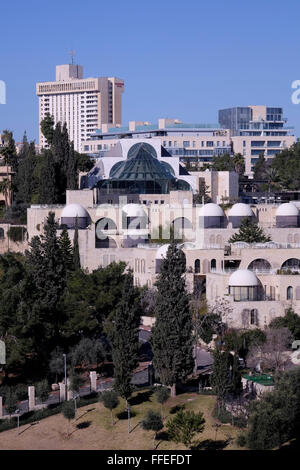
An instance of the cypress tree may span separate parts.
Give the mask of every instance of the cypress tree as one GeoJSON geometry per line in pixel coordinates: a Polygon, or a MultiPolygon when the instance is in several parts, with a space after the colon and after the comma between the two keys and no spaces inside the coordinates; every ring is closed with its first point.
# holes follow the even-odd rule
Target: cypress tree
{"type": "Polygon", "coordinates": [[[66,269],[66,270],[70,270],[74,267],[73,260],[73,252],[71,240],[70,240],[67,229],[64,228],[60,236],[58,241],[59,247],[64,265],[66,269]]]}
{"type": "Polygon", "coordinates": [[[74,148],[74,144],[72,141],[69,147],[69,153],[68,158],[66,176],[67,174],[67,189],[73,190],[77,189],[77,181],[76,166],[74,148]]]}
{"type": "Polygon", "coordinates": [[[80,256],[78,238],[78,219],[76,216],[75,223],[75,227],[73,245],[73,265],[75,270],[77,270],[81,269],[80,256]]]}
{"type": "Polygon", "coordinates": [[[40,204],[53,204],[57,202],[57,196],[55,174],[55,167],[52,152],[47,149],[44,153],[44,161],[41,170],[40,174],[39,187],[39,195],[38,199],[40,204]]]}
{"type": "Polygon", "coordinates": [[[133,283],[133,275],[129,271],[125,276],[121,299],[116,309],[112,322],[112,327],[109,333],[109,338],[112,349],[112,357],[114,365],[114,376],[115,380],[114,385],[115,390],[126,400],[131,396],[132,390],[131,380],[133,371],[138,366],[139,343],[138,330],[140,322],[140,307],[136,297],[136,292],[133,283]]]}
{"type": "Polygon", "coordinates": [[[172,387],[172,396],[176,395],[176,383],[184,379],[193,371],[194,363],[192,351],[193,351],[192,316],[189,305],[189,300],[185,285],[185,279],[183,275],[185,273],[186,265],[185,255],[173,242],[169,247],[166,257],[161,266],[161,271],[156,282],[157,292],[154,309],[156,318],[156,322],[152,332],[152,338],[151,343],[154,356],[153,361],[154,367],[164,385],[172,387]]]}
{"type": "Polygon", "coordinates": [[[214,352],[214,360],[212,368],[212,373],[210,377],[210,382],[214,392],[217,396],[218,400],[218,410],[220,413],[220,406],[223,405],[226,394],[230,391],[231,385],[231,380],[229,372],[230,362],[230,354],[225,351],[221,351],[218,347],[214,352]]]}

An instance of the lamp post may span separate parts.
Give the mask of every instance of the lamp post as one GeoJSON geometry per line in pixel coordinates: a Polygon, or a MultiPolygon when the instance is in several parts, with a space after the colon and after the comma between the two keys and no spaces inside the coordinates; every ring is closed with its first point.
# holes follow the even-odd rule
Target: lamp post
{"type": "Polygon", "coordinates": [[[18,409],[16,409],[15,413],[17,418],[17,422],[18,436],[19,434],[19,424],[20,410],[18,409]]]}
{"type": "Polygon", "coordinates": [[[66,360],[66,354],[63,354],[64,360],[64,366],[65,382],[65,400],[67,400],[67,375],[66,360]]]}

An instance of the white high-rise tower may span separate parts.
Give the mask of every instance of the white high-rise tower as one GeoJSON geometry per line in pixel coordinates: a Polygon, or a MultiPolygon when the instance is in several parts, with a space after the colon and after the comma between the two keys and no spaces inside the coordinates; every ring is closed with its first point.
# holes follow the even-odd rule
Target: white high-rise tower
{"type": "MultiPolygon", "coordinates": [[[[70,140],[74,142],[74,149],[81,152],[81,141],[85,140],[104,124],[109,124],[113,126],[121,125],[122,119],[122,94],[124,90],[124,80],[114,77],[83,78],[83,68],[79,65],[70,64],[56,66],[56,82],[40,82],[36,84],[36,93],[39,98],[39,124],[43,119],[47,113],[53,116],[55,124],[60,121],[62,124],[66,121],[70,140]]],[[[47,148],[47,143],[40,129],[39,125],[39,141],[40,147],[47,148]]]]}

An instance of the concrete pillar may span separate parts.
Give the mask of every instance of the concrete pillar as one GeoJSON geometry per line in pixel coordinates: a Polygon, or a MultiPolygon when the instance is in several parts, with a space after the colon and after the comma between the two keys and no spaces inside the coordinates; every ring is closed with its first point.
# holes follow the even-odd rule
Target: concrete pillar
{"type": "Polygon", "coordinates": [[[91,371],[90,373],[91,389],[92,392],[96,392],[97,390],[97,376],[96,371],[91,371]]]}
{"type": "Polygon", "coordinates": [[[59,393],[60,398],[60,402],[61,402],[65,401],[66,397],[66,392],[65,394],[66,390],[65,385],[64,383],[59,383],[60,391],[60,395],[59,393]]]}
{"type": "Polygon", "coordinates": [[[0,418],[4,417],[3,416],[3,400],[1,395],[0,397],[0,418]]]}
{"type": "Polygon", "coordinates": [[[35,409],[35,387],[33,386],[29,386],[28,388],[29,406],[29,411],[31,411],[35,409]]]}
{"type": "Polygon", "coordinates": [[[73,393],[70,389],[70,381],[68,377],[67,379],[67,400],[69,400],[73,399],[73,393]]]}

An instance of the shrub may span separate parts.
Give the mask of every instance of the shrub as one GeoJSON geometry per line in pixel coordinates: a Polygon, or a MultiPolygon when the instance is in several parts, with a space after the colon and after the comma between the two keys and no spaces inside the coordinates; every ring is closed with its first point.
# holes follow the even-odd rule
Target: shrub
{"type": "Polygon", "coordinates": [[[175,417],[168,421],[167,426],[170,439],[177,443],[182,442],[186,447],[190,447],[192,443],[194,437],[196,433],[202,433],[204,429],[205,420],[202,411],[196,414],[192,411],[186,411],[180,410],[175,416],[175,417]]]}
{"type": "Polygon", "coordinates": [[[246,435],[242,433],[240,434],[239,434],[236,440],[238,446],[241,447],[245,447],[247,442],[246,435]]]}
{"type": "Polygon", "coordinates": [[[24,240],[25,240],[25,235],[27,231],[26,228],[18,226],[11,226],[8,231],[7,234],[10,239],[15,242],[20,242],[24,240]]]}

